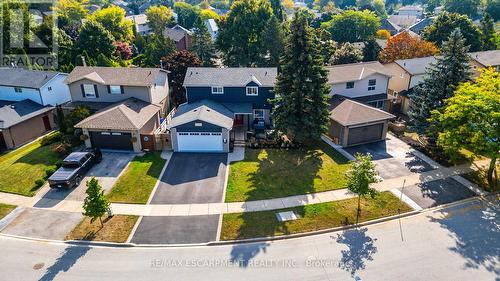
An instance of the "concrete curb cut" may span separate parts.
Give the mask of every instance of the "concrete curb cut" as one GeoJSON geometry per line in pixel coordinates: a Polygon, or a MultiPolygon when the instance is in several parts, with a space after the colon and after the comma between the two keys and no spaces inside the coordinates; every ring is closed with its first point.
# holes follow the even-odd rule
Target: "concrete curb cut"
{"type": "Polygon", "coordinates": [[[150,244],[120,243],[95,241],[68,240],[68,241],[44,239],[12,235],[8,234],[0,233],[0,237],[3,237],[38,242],[60,244],[95,247],[124,248],[134,248],[138,249],[157,248],[179,248],[183,247],[187,248],[192,247],[217,246],[232,245],[259,242],[267,242],[291,239],[317,235],[351,229],[363,226],[367,226],[421,214],[451,207],[470,202],[483,200],[494,197],[498,197],[500,200],[500,191],[483,196],[477,196],[446,204],[431,208],[425,209],[418,211],[414,211],[392,216],[364,222],[356,225],[343,226],[310,232],[293,234],[273,237],[265,237],[239,240],[217,241],[205,243],[191,244],[158,244],[160,245],[150,244]]]}

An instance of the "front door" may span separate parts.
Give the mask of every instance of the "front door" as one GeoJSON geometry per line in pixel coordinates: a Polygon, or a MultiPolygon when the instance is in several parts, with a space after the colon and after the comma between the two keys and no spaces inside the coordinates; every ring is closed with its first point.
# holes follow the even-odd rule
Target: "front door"
{"type": "Polygon", "coordinates": [[[50,121],[48,116],[43,116],[42,119],[44,124],[45,130],[46,131],[48,131],[52,129],[51,126],[50,121]]]}
{"type": "Polygon", "coordinates": [[[235,118],[233,124],[235,126],[243,126],[244,122],[244,116],[240,114],[236,115],[235,114],[235,118]]]}
{"type": "Polygon", "coordinates": [[[7,148],[6,145],[4,137],[2,132],[0,130],[0,151],[1,151],[7,148]]]}

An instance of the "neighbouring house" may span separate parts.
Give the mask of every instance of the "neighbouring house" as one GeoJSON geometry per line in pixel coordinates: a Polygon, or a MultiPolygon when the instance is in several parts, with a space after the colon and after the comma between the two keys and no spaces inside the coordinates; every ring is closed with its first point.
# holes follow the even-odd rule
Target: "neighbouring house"
{"type": "Polygon", "coordinates": [[[140,15],[135,15],[127,16],[126,18],[130,20],[134,23],[134,27],[137,33],[143,36],[150,34],[152,30],[148,24],[149,22],[146,15],[144,14],[138,14],[140,15]]]}
{"type": "Polygon", "coordinates": [[[398,26],[402,28],[402,29],[406,29],[413,25],[419,21],[418,17],[413,15],[392,15],[390,16],[389,17],[389,21],[398,26]]]}
{"type": "Polygon", "coordinates": [[[87,147],[97,147],[104,149],[124,150],[139,152],[143,150],[152,150],[156,148],[159,142],[159,135],[165,131],[166,121],[164,117],[169,107],[169,91],[167,71],[157,68],[124,68],[102,67],[75,67],[66,80],[71,92],[72,102],[65,107],[73,108],[82,104],[98,112],[78,123],[75,127],[82,129],[84,139],[87,147]]]}
{"type": "Polygon", "coordinates": [[[146,1],[146,2],[141,5],[140,5],[138,9],[140,14],[145,14],[147,9],[152,6],[155,5],[150,1],[146,1]]]}
{"type": "Polygon", "coordinates": [[[179,51],[184,50],[188,50],[190,46],[192,38],[192,32],[185,28],[177,24],[174,27],[165,29],[164,34],[164,36],[169,38],[173,40],[175,42],[177,50],[179,51]]]}
{"type": "Polygon", "coordinates": [[[433,23],[433,21],[435,17],[427,17],[416,23],[408,28],[411,31],[417,34],[421,35],[424,30],[433,23]]]}
{"type": "Polygon", "coordinates": [[[68,75],[64,73],[49,71],[41,71],[29,70],[18,68],[0,68],[0,100],[9,101],[21,101],[28,99],[33,101],[43,106],[51,105],[52,106],[63,104],[71,100],[69,89],[64,82],[68,75]]]}
{"type": "Polygon", "coordinates": [[[330,96],[340,96],[360,102],[380,109],[391,110],[391,102],[394,98],[388,90],[388,84],[392,74],[381,63],[377,61],[367,62],[339,65],[325,67],[329,71],[328,78],[328,83],[331,87],[331,91],[330,96]]]}
{"type": "Polygon", "coordinates": [[[187,70],[184,82],[184,86],[186,90],[187,102],[179,106],[173,118],[167,127],[170,131],[173,150],[177,152],[229,152],[231,142],[235,145],[244,145],[246,139],[251,136],[259,136],[272,127],[271,113],[272,107],[269,100],[274,98],[273,90],[277,75],[277,68],[216,68],[192,67],[187,70]]]}
{"type": "Polygon", "coordinates": [[[217,24],[215,20],[213,19],[208,19],[204,22],[208,29],[209,34],[210,33],[212,40],[216,40],[219,29],[217,24]]]}
{"type": "Polygon", "coordinates": [[[20,101],[4,101],[0,100],[0,151],[7,149],[11,149],[16,148],[33,140],[52,130],[55,127],[53,111],[54,107],[49,105],[45,106],[42,105],[29,99],[25,99],[20,101]]]}
{"type": "Polygon", "coordinates": [[[381,30],[385,30],[389,31],[390,35],[393,36],[400,32],[401,29],[403,29],[399,26],[395,24],[388,19],[387,18],[383,18],[382,20],[381,18],[381,25],[379,29],[381,30]]]}
{"type": "Polygon", "coordinates": [[[484,51],[468,53],[471,59],[471,63],[475,76],[479,75],[479,72],[476,70],[480,68],[492,67],[496,69],[496,71],[500,71],[500,50],[492,50],[488,51],[484,51]]]}
{"type": "Polygon", "coordinates": [[[409,97],[415,86],[422,82],[427,68],[431,63],[435,63],[436,59],[433,55],[429,57],[417,58],[412,59],[398,60],[394,62],[385,64],[385,67],[389,70],[393,77],[389,83],[389,90],[397,96],[398,112],[406,115],[409,109],[410,103],[409,97]]]}
{"type": "Polygon", "coordinates": [[[411,5],[409,6],[404,6],[400,8],[399,7],[398,13],[399,15],[410,16],[414,16],[418,18],[419,18],[423,17],[424,13],[424,10],[422,6],[418,5],[411,5]]]}
{"type": "Polygon", "coordinates": [[[129,7],[127,2],[122,0],[116,0],[112,2],[112,4],[121,8],[126,11],[126,16],[129,16],[134,14],[134,11],[129,7]]]}
{"type": "Polygon", "coordinates": [[[333,96],[330,102],[330,122],[328,134],[331,139],[337,144],[347,147],[385,140],[388,128],[388,122],[396,116],[384,111],[362,103],[339,96],[333,96]]]}

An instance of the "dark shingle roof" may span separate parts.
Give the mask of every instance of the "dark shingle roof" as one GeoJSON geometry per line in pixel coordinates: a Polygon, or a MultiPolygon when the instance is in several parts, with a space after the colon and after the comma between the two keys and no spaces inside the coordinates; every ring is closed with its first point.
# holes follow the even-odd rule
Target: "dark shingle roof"
{"type": "Polygon", "coordinates": [[[47,82],[59,74],[58,72],[48,71],[42,71],[28,70],[17,68],[0,68],[0,85],[18,87],[38,89],[45,85],[47,82]]]}
{"type": "Polygon", "coordinates": [[[420,21],[409,27],[409,30],[418,34],[419,34],[427,27],[433,23],[434,17],[429,17],[420,21]]]}
{"type": "Polygon", "coordinates": [[[28,99],[22,101],[14,102],[2,103],[5,105],[0,108],[0,129],[5,129],[13,126],[34,117],[54,109],[49,106],[45,107],[39,104],[28,99]]]}
{"type": "Polygon", "coordinates": [[[139,86],[150,86],[154,84],[159,73],[165,71],[158,68],[142,68],[98,67],[88,67],[76,66],[65,81],[65,83],[70,84],[82,79],[88,79],[92,81],[107,85],[139,86]]]}
{"type": "Polygon", "coordinates": [[[394,23],[387,19],[382,19],[381,21],[381,25],[380,29],[388,30],[389,31],[391,36],[392,36],[398,33],[402,28],[394,23]]]}
{"type": "Polygon", "coordinates": [[[382,110],[348,99],[345,99],[337,97],[333,97],[331,101],[331,105],[330,118],[338,123],[343,126],[350,126],[363,124],[373,122],[391,119],[395,117],[395,116],[382,110]]]}
{"type": "Polygon", "coordinates": [[[189,67],[184,80],[184,86],[226,86],[241,87],[245,86],[252,81],[256,81],[265,87],[273,87],[275,83],[277,75],[277,68],[252,68],[248,67],[234,68],[221,68],[199,67],[189,67]]]}

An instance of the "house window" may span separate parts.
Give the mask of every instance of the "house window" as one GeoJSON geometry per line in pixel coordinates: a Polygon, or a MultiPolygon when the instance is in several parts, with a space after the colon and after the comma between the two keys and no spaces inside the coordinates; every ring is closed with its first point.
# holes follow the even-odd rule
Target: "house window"
{"type": "Polygon", "coordinates": [[[258,94],[258,87],[257,87],[251,86],[253,87],[246,87],[246,95],[249,96],[257,96],[258,94]]]}
{"type": "Polygon", "coordinates": [[[376,108],[380,109],[384,109],[385,103],[385,101],[383,100],[379,100],[381,101],[377,101],[369,102],[368,105],[369,105],[376,108]]]}
{"type": "Polygon", "coordinates": [[[376,79],[370,79],[368,83],[368,91],[372,91],[375,90],[376,86],[376,79]]]}
{"type": "Polygon", "coordinates": [[[94,85],[90,84],[85,84],[83,85],[84,93],[85,97],[88,98],[96,98],[95,90],[94,85]]]}
{"type": "Polygon", "coordinates": [[[264,110],[262,109],[255,109],[254,112],[254,119],[263,120],[264,118],[264,110]]]}
{"type": "Polygon", "coordinates": [[[14,89],[16,93],[22,93],[22,88],[16,87],[14,89]]]}
{"type": "Polygon", "coordinates": [[[212,86],[211,89],[212,94],[223,94],[224,92],[224,88],[221,86],[212,86]]]}
{"type": "Polygon", "coordinates": [[[346,85],[346,89],[350,89],[354,88],[354,82],[347,82],[346,85]]]}
{"type": "Polygon", "coordinates": [[[122,93],[121,86],[111,85],[109,87],[111,95],[112,94],[120,94],[122,93]]]}

